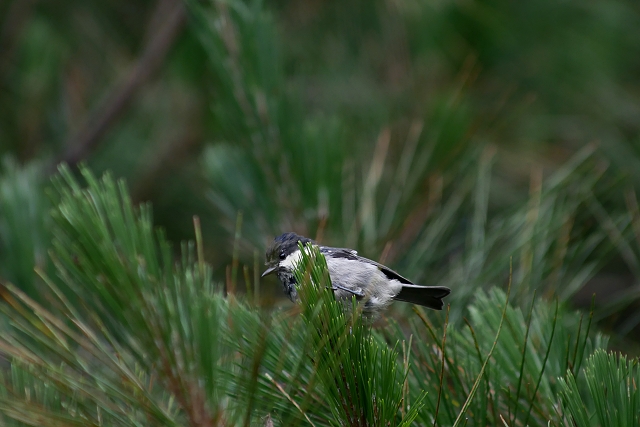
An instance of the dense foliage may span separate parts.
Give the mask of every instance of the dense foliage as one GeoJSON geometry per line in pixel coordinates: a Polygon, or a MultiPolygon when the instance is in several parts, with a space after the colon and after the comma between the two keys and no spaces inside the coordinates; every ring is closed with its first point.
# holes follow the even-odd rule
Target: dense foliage
{"type": "Polygon", "coordinates": [[[0,355],[0,422],[4,425],[525,425],[638,425],[638,371],[640,247],[640,90],[640,9],[634,0],[553,1],[334,1],[186,0],[73,2],[13,0],[0,4],[0,156],[0,355]],[[427,312],[397,303],[374,326],[362,324],[355,310],[344,315],[327,290],[323,257],[311,252],[299,272],[305,301],[299,308],[286,304],[275,281],[259,280],[265,243],[283,231],[295,231],[334,246],[352,247],[423,284],[452,287],[445,312],[427,312]]]}
{"type": "Polygon", "coordinates": [[[495,288],[488,295],[479,290],[464,323],[433,323],[422,309],[416,309],[407,331],[393,321],[380,331],[363,322],[355,303],[349,308],[333,298],[324,260],[317,250],[306,252],[297,273],[301,303],[300,311],[266,310],[232,294],[225,296],[225,287],[211,282],[211,269],[203,260],[202,236],[196,225],[196,244],[183,244],[181,260],[175,262],[165,236],[153,229],[149,206],[134,208],[125,186],[106,176],[99,180],[84,169],[85,188],[66,169],[54,180],[57,204],[52,213],[52,273],[38,269],[41,304],[7,281],[0,288],[5,323],[0,350],[10,363],[0,389],[0,412],[4,425],[298,425],[433,425],[493,425],[499,423],[534,425],[564,425],[586,415],[593,400],[601,420],[608,408],[617,408],[620,426],[638,419],[638,364],[594,351],[606,349],[606,339],[593,331],[591,319],[533,298],[526,314],[509,303],[509,295],[495,288]],[[603,377],[610,386],[597,387],[603,377]]]}

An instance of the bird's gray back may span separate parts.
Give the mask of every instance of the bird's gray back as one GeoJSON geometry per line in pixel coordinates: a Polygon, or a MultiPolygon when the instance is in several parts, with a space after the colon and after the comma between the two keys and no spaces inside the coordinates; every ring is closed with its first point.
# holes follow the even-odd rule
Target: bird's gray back
{"type": "Polygon", "coordinates": [[[385,306],[390,303],[394,296],[400,292],[402,285],[398,280],[389,280],[381,270],[375,265],[371,263],[362,262],[356,259],[327,257],[326,261],[332,284],[336,287],[335,292],[336,297],[340,299],[350,299],[354,294],[339,288],[345,288],[365,295],[360,298],[364,304],[364,309],[385,306]]]}

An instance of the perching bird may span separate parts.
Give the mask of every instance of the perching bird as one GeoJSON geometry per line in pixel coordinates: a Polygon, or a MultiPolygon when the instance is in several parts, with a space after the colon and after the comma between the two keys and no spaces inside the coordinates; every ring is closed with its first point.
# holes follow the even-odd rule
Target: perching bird
{"type": "Polygon", "coordinates": [[[376,314],[395,300],[421,305],[436,310],[442,310],[444,302],[441,300],[451,292],[449,288],[440,286],[424,286],[416,285],[409,280],[383,265],[358,255],[356,251],[351,249],[322,246],[310,239],[293,233],[285,233],[275,238],[266,252],[266,262],[267,268],[262,277],[273,273],[277,275],[290,299],[295,302],[298,298],[295,283],[294,270],[301,257],[298,241],[305,245],[317,245],[320,251],[325,257],[333,289],[336,299],[350,299],[353,295],[361,303],[365,314],[376,314]]]}

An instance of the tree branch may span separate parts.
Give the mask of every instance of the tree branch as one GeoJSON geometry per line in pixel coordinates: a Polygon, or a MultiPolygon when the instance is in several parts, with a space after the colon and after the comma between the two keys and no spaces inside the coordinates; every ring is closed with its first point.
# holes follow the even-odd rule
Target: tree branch
{"type": "MultiPolygon", "coordinates": [[[[182,0],[170,0],[171,7],[167,7],[165,0],[160,0],[156,10],[168,11],[163,25],[159,25],[156,33],[150,38],[141,56],[128,73],[111,91],[104,101],[95,108],[86,122],[68,142],[69,149],[57,159],[56,164],[63,162],[74,165],[86,157],[97,147],[105,133],[117,120],[130,103],[136,93],[160,66],[183,26],[186,19],[186,12],[182,0]]],[[[156,26],[158,21],[152,17],[150,24],[156,26]]]]}

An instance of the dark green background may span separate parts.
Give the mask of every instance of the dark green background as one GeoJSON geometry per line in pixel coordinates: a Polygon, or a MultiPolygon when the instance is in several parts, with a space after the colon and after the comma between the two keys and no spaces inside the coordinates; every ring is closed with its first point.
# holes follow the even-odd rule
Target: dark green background
{"type": "MultiPolygon", "coordinates": [[[[632,0],[552,1],[316,1],[55,1],[15,0],[0,4],[0,155],[5,158],[4,179],[26,168],[37,183],[47,179],[59,161],[84,162],[98,175],[105,171],[126,179],[135,201],[152,201],[156,221],[174,242],[193,237],[192,215],[201,217],[207,260],[213,265],[216,279],[224,282],[236,243],[241,265],[261,264],[265,245],[274,235],[291,230],[321,239],[326,244],[358,248],[365,256],[384,260],[420,283],[452,286],[452,302],[471,300],[475,288],[507,283],[510,258],[522,302],[537,288],[544,296],[588,306],[595,290],[602,324],[626,337],[637,327],[640,218],[634,201],[640,179],[640,5],[632,0]]],[[[26,212],[3,213],[1,274],[28,289],[32,263],[17,255],[21,244],[33,237],[36,263],[46,264],[47,225],[37,218],[48,206],[35,195],[26,212]]],[[[262,294],[280,295],[277,283],[266,282],[262,294]]]]}

